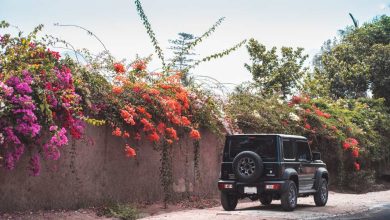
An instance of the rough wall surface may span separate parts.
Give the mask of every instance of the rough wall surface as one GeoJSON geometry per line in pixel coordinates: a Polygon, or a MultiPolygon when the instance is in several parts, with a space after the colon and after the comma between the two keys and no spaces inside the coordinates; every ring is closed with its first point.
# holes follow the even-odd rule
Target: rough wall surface
{"type": "MultiPolygon", "coordinates": [[[[89,137],[94,140],[94,144],[89,144],[84,141],[70,141],[70,144],[61,150],[61,158],[57,161],[42,161],[42,169],[39,177],[30,177],[26,169],[29,160],[25,156],[19,161],[15,170],[11,171],[0,169],[0,211],[9,211],[47,209],[74,209],[82,207],[99,205],[109,201],[124,202],[149,201],[162,200],[162,191],[159,179],[160,155],[149,142],[137,142],[137,159],[129,159],[124,156],[122,140],[111,135],[110,129],[88,127],[86,132],[89,137]]],[[[194,148],[191,140],[183,138],[176,144],[172,146],[173,188],[177,197],[184,193],[191,192],[199,195],[208,196],[216,195],[217,191],[216,182],[219,175],[222,143],[216,136],[203,130],[200,146],[200,179],[195,179],[194,164],[194,148]]]]}

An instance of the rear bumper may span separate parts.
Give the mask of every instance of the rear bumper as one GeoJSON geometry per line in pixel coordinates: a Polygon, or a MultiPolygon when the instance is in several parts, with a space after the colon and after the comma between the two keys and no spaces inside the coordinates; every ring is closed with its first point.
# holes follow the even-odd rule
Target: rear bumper
{"type": "Polygon", "coordinates": [[[252,195],[254,194],[269,193],[281,193],[285,191],[287,187],[286,188],[287,185],[285,180],[265,181],[261,181],[257,183],[246,183],[228,180],[219,180],[218,183],[218,187],[220,191],[228,192],[232,193],[252,195]],[[256,193],[252,192],[253,188],[256,188],[256,193]],[[247,188],[251,188],[251,192],[249,193],[246,192],[250,190],[247,188]]]}

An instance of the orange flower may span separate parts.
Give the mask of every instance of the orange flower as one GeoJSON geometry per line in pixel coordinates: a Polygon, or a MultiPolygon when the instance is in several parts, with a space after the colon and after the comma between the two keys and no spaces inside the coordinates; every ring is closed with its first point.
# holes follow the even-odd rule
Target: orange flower
{"type": "Polygon", "coordinates": [[[180,124],[180,119],[178,117],[174,116],[170,118],[170,121],[174,124],[178,124],[176,125],[180,124]]]}
{"type": "Polygon", "coordinates": [[[113,90],[112,88],[113,93],[117,94],[118,95],[122,93],[123,93],[123,88],[118,86],[113,86],[113,90]]]}
{"type": "Polygon", "coordinates": [[[160,122],[157,127],[157,131],[161,134],[163,134],[165,130],[166,126],[163,122],[160,122]]]}
{"type": "Polygon", "coordinates": [[[126,144],[125,148],[126,156],[129,157],[134,157],[136,156],[136,152],[135,149],[134,149],[127,144],[126,144]]]}
{"type": "Polygon", "coordinates": [[[149,90],[149,94],[154,95],[159,95],[160,93],[161,92],[156,89],[152,89],[154,88],[150,89],[149,90]]]}
{"type": "Polygon", "coordinates": [[[131,115],[128,111],[122,109],[120,115],[121,113],[121,117],[125,119],[132,116],[131,115]]]}
{"type": "Polygon", "coordinates": [[[129,138],[130,136],[130,135],[126,130],[123,134],[124,139],[125,138],[129,138]]]}
{"type": "Polygon", "coordinates": [[[125,72],[125,68],[124,68],[123,64],[119,63],[114,63],[114,69],[116,73],[124,73],[125,72]]]}
{"type": "Polygon", "coordinates": [[[171,89],[173,87],[171,85],[163,84],[161,84],[160,87],[165,90],[171,89]]]}
{"type": "Polygon", "coordinates": [[[122,133],[119,127],[117,127],[113,132],[112,130],[112,135],[120,137],[122,133]]]}
{"type": "Polygon", "coordinates": [[[181,121],[182,125],[187,126],[188,126],[192,123],[191,122],[186,116],[182,116],[181,119],[181,121]]]}
{"type": "Polygon", "coordinates": [[[145,108],[143,107],[137,107],[137,111],[142,114],[145,114],[146,112],[145,108]]]}
{"type": "Polygon", "coordinates": [[[146,64],[145,62],[141,60],[138,60],[136,61],[131,65],[133,69],[138,70],[136,71],[141,71],[146,69],[146,64]]]}
{"type": "Polygon", "coordinates": [[[175,129],[173,128],[166,128],[165,130],[168,136],[169,137],[174,140],[178,140],[177,133],[175,129]]]}
{"type": "Polygon", "coordinates": [[[142,97],[146,102],[151,103],[152,101],[152,100],[149,95],[150,94],[143,94],[142,97]]]}
{"type": "Polygon", "coordinates": [[[168,144],[172,144],[174,142],[170,139],[168,139],[166,140],[168,144]]]}
{"type": "Polygon", "coordinates": [[[146,112],[145,115],[146,118],[151,119],[152,117],[152,115],[150,113],[146,112]]]}
{"type": "Polygon", "coordinates": [[[131,111],[130,112],[126,110],[121,109],[123,110],[121,110],[121,115],[125,122],[131,125],[135,125],[135,123],[132,113],[134,114],[134,108],[133,110],[130,106],[129,108],[125,108],[131,111]]]}
{"type": "Polygon", "coordinates": [[[186,92],[181,92],[176,94],[176,98],[184,103],[188,102],[188,97],[186,92]]]}
{"type": "Polygon", "coordinates": [[[134,86],[133,88],[133,92],[138,93],[142,90],[142,88],[138,86],[134,86]]]}
{"type": "Polygon", "coordinates": [[[159,136],[156,132],[154,132],[148,135],[148,139],[153,142],[155,142],[159,141],[160,137],[159,136]]]}
{"type": "Polygon", "coordinates": [[[193,139],[198,140],[201,138],[200,135],[199,131],[194,129],[192,129],[190,133],[190,137],[193,139]]]}
{"type": "Polygon", "coordinates": [[[143,127],[143,131],[149,131],[154,130],[153,124],[149,122],[146,118],[142,118],[144,119],[141,119],[141,124],[142,122],[144,129],[143,127]]]}

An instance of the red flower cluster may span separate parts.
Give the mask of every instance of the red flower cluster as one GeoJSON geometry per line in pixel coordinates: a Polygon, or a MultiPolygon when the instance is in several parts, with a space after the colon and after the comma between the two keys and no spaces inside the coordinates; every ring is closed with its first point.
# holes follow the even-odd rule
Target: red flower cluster
{"type": "Polygon", "coordinates": [[[320,117],[330,118],[332,116],[328,113],[325,113],[320,110],[321,109],[315,108],[315,113],[320,117]]]}
{"type": "MultiPolygon", "coordinates": [[[[120,115],[123,120],[124,125],[119,126],[126,129],[122,131],[118,128],[114,128],[113,135],[125,138],[132,138],[135,140],[140,140],[141,136],[140,132],[143,132],[148,140],[154,143],[158,142],[171,144],[175,141],[179,140],[177,132],[175,127],[183,127],[190,130],[189,136],[196,140],[200,140],[200,135],[199,131],[195,130],[190,119],[190,99],[187,90],[182,86],[179,74],[167,76],[160,74],[153,75],[153,80],[146,76],[146,72],[141,74],[137,71],[142,71],[146,70],[146,63],[141,60],[137,60],[132,65],[133,70],[127,74],[126,73],[114,78],[114,83],[121,87],[113,87],[113,92],[114,96],[121,94],[117,101],[120,106],[125,106],[120,109],[120,115]]],[[[116,64],[116,73],[122,73],[121,64],[116,64]]]]}
{"type": "Polygon", "coordinates": [[[146,69],[146,63],[142,60],[138,60],[134,62],[131,66],[134,70],[138,71],[142,71],[146,69]]]}
{"type": "Polygon", "coordinates": [[[125,68],[123,64],[119,63],[114,63],[114,66],[113,64],[115,72],[121,74],[121,73],[125,73],[125,68]]]}
{"type": "Polygon", "coordinates": [[[190,135],[191,138],[197,140],[201,139],[200,138],[200,134],[198,130],[193,130],[195,129],[191,130],[190,135]]]}
{"type": "Polygon", "coordinates": [[[354,162],[354,167],[356,171],[359,171],[360,169],[360,164],[356,162],[354,162]]]}
{"type": "Polygon", "coordinates": [[[136,153],[135,149],[134,149],[127,144],[126,144],[125,148],[125,152],[127,157],[135,157],[136,155],[136,153]]]}
{"type": "Polygon", "coordinates": [[[357,140],[353,138],[348,138],[343,142],[343,146],[344,150],[346,150],[350,148],[354,148],[358,147],[358,143],[359,144],[357,140]]]}

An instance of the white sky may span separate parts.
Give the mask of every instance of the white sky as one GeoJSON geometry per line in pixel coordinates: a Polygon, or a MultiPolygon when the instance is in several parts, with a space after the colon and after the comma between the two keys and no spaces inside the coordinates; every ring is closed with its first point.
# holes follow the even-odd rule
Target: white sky
{"type": "MultiPolygon", "coordinates": [[[[348,14],[350,12],[362,23],[369,21],[376,16],[390,13],[389,0],[286,0],[207,0],[188,1],[170,0],[161,1],[153,0],[143,0],[142,4],[155,32],[161,46],[164,50],[169,47],[168,39],[175,39],[178,32],[186,32],[199,36],[221,17],[227,18],[213,35],[196,48],[200,58],[229,47],[245,39],[254,38],[269,47],[274,46],[284,46],[303,47],[308,54],[312,56],[318,51],[325,40],[335,37],[338,30],[352,24],[348,14]]],[[[84,27],[92,31],[102,39],[110,51],[119,59],[133,59],[135,55],[146,56],[153,53],[153,48],[138,16],[133,1],[123,0],[114,0],[110,1],[94,0],[0,0],[0,20],[6,20],[26,32],[31,31],[33,27],[39,24],[45,24],[45,33],[57,36],[80,48],[84,47],[96,52],[102,49],[98,42],[79,29],[53,26],[56,22],[63,24],[76,24],[84,27]]],[[[210,76],[222,82],[237,84],[251,79],[251,74],[243,67],[244,63],[249,61],[246,49],[243,47],[227,57],[200,65],[193,73],[210,76]]],[[[154,55],[154,60],[149,69],[152,70],[160,66],[158,60],[154,55]]]]}

